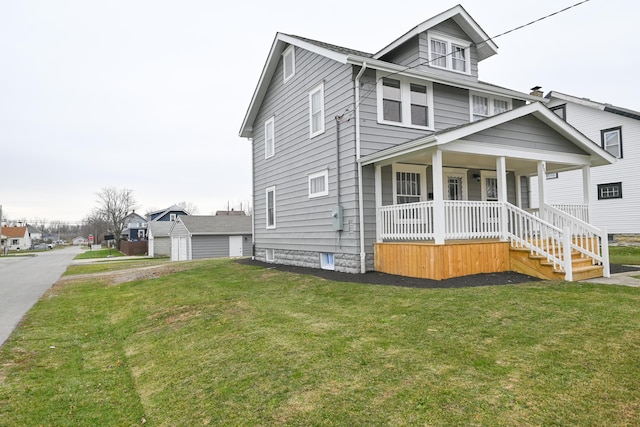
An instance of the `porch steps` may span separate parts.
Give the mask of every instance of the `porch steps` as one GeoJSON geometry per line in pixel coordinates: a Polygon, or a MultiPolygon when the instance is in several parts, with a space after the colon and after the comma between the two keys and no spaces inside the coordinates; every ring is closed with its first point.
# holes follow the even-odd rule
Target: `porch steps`
{"type": "MultiPolygon", "coordinates": [[[[565,280],[565,272],[554,270],[553,264],[547,261],[545,257],[537,256],[531,254],[529,249],[523,248],[510,248],[510,255],[511,269],[514,271],[547,280],[565,280]]],[[[591,259],[581,257],[580,252],[572,251],[572,272],[574,281],[582,280],[592,278],[603,277],[603,266],[592,265],[591,259]]]]}

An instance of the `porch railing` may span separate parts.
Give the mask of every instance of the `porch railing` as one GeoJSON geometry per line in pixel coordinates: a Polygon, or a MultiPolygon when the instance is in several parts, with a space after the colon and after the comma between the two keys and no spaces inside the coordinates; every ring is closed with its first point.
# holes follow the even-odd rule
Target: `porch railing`
{"type": "MultiPolygon", "coordinates": [[[[589,223],[589,209],[588,205],[584,204],[550,204],[549,206],[553,207],[570,215],[586,223],[589,223]]],[[[534,215],[539,215],[540,209],[538,208],[534,208],[532,209],[528,209],[526,210],[534,215]]]]}
{"type": "MultiPolygon", "coordinates": [[[[609,277],[608,243],[606,229],[601,230],[553,206],[544,205],[540,213],[531,213],[507,203],[497,202],[465,201],[444,201],[444,240],[495,238],[508,237],[513,247],[523,247],[529,249],[532,254],[545,257],[557,271],[564,271],[567,280],[572,280],[572,252],[576,251],[584,258],[590,258],[593,264],[602,265],[604,276],[609,277]],[[505,234],[502,229],[502,222],[508,227],[505,234]],[[508,218],[502,221],[503,212],[508,218]]],[[[434,201],[396,205],[383,206],[378,209],[379,238],[383,240],[435,240],[434,219],[434,201]]],[[[575,212],[583,212],[582,207],[575,212]]]]}

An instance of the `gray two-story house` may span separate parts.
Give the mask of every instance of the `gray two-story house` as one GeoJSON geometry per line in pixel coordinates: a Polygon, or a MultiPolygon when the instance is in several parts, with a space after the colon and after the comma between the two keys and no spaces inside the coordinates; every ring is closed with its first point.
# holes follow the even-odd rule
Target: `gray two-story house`
{"type": "Polygon", "coordinates": [[[587,180],[592,166],[612,163],[615,159],[548,109],[540,97],[479,81],[479,63],[497,53],[497,46],[460,5],[423,22],[376,53],[367,53],[287,34],[277,33],[240,130],[240,135],[250,139],[253,147],[254,251],[257,260],[357,273],[371,270],[436,279],[486,272],[514,270],[545,277],[573,279],[608,274],[608,251],[599,229],[545,202],[545,175],[556,170],[581,170],[587,180]],[[540,213],[527,212],[528,177],[539,176],[540,213]]]}

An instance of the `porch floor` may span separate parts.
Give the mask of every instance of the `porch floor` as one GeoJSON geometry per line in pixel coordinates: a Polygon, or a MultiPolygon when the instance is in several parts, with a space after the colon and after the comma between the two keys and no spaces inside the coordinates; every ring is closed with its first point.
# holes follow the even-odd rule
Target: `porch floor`
{"type": "Polygon", "coordinates": [[[375,243],[374,248],[374,263],[376,271],[403,276],[439,280],[482,273],[493,273],[510,271],[510,243],[496,239],[486,239],[484,240],[450,240],[441,245],[437,245],[432,241],[389,242],[375,243]]]}

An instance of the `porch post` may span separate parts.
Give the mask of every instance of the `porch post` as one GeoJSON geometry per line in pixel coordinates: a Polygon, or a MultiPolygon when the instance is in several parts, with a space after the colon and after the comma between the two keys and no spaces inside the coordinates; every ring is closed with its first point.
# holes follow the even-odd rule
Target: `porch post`
{"type": "Polygon", "coordinates": [[[516,206],[520,208],[522,208],[523,205],[522,200],[522,190],[521,179],[522,179],[521,175],[516,174],[515,178],[516,192],[516,206]]]}
{"type": "Polygon", "coordinates": [[[507,197],[506,160],[504,156],[496,158],[496,170],[498,190],[498,200],[501,204],[500,225],[501,240],[505,241],[508,240],[508,233],[507,208],[506,203],[508,202],[507,197]]]}
{"type": "Polygon", "coordinates": [[[590,224],[591,214],[591,204],[590,195],[591,181],[590,166],[586,165],[582,167],[583,194],[583,202],[587,207],[587,217],[585,221],[590,224]]]}
{"type": "Polygon", "coordinates": [[[442,166],[442,153],[439,149],[432,153],[432,165],[433,197],[433,213],[434,235],[435,244],[444,244],[446,232],[445,225],[445,211],[443,189],[442,166]]]}
{"type": "Polygon", "coordinates": [[[546,210],[545,208],[546,204],[546,199],[545,195],[546,191],[546,162],[540,160],[537,164],[538,186],[538,201],[540,216],[542,219],[546,220],[546,210]]]}
{"type": "Polygon", "coordinates": [[[375,195],[376,217],[376,242],[381,244],[382,240],[382,236],[381,210],[382,202],[382,185],[381,166],[376,164],[375,167],[375,195]]]}

